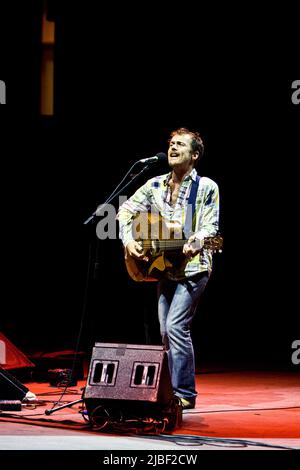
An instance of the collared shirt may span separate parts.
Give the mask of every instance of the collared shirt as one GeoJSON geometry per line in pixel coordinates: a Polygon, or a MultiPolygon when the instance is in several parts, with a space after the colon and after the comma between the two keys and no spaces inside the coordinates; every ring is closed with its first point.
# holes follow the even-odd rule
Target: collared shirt
{"type": "MultiPolygon", "coordinates": [[[[158,211],[164,219],[184,225],[188,206],[188,200],[192,184],[192,180],[196,180],[197,173],[194,168],[190,174],[186,176],[180,185],[178,196],[174,206],[171,202],[171,189],[169,184],[172,173],[158,176],[150,179],[142,186],[125,202],[120,206],[117,217],[119,221],[120,237],[125,247],[133,238],[132,227],[133,221],[137,214],[153,210],[158,211]]],[[[201,177],[196,197],[195,216],[195,230],[194,235],[199,239],[215,236],[218,232],[219,218],[219,193],[218,186],[214,181],[207,177],[201,177]]],[[[189,260],[183,265],[171,273],[167,274],[170,279],[177,280],[192,276],[200,272],[207,271],[210,275],[212,268],[212,255],[209,250],[203,249],[196,256],[189,260]]]]}

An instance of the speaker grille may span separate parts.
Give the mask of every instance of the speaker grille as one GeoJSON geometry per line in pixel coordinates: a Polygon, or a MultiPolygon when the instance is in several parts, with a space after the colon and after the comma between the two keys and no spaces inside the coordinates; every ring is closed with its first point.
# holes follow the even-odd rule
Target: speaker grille
{"type": "Polygon", "coordinates": [[[136,387],[143,388],[141,387],[150,388],[154,388],[157,386],[157,382],[159,373],[160,365],[159,363],[147,363],[135,362],[133,365],[133,370],[131,382],[130,387],[136,387]]]}
{"type": "Polygon", "coordinates": [[[89,383],[90,385],[107,386],[115,386],[116,379],[119,362],[118,361],[98,360],[93,360],[89,383]]]}

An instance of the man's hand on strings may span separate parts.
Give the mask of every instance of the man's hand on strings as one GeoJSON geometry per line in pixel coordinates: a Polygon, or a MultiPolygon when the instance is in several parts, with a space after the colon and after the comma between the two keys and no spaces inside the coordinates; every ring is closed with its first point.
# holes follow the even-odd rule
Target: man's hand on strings
{"type": "Polygon", "coordinates": [[[144,253],[143,248],[140,243],[135,241],[136,240],[132,240],[126,245],[125,252],[125,257],[130,256],[143,261],[149,261],[149,259],[144,253]]]}

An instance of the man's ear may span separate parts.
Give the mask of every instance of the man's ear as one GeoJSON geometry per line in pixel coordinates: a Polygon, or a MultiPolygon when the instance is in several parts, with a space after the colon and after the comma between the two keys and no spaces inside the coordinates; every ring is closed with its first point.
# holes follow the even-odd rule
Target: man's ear
{"type": "Polygon", "coordinates": [[[192,156],[193,162],[194,160],[194,166],[199,158],[199,151],[195,151],[192,156]]]}

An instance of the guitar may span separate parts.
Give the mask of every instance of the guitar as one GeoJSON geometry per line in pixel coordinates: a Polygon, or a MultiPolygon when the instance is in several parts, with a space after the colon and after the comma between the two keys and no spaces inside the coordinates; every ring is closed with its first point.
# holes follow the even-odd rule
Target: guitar
{"type": "MultiPolygon", "coordinates": [[[[143,254],[148,257],[148,261],[139,260],[131,256],[125,251],[125,263],[128,274],[135,281],[156,281],[164,277],[166,271],[171,271],[178,268],[189,261],[182,252],[183,246],[187,241],[183,236],[183,230],[181,225],[172,221],[167,221],[158,214],[141,213],[135,220],[133,226],[133,235],[135,240],[139,243],[143,250],[143,254]]],[[[223,239],[219,234],[218,236],[205,238],[202,249],[207,249],[214,253],[222,251],[223,243],[223,239]]],[[[197,240],[191,245],[197,249],[197,240]]]]}

